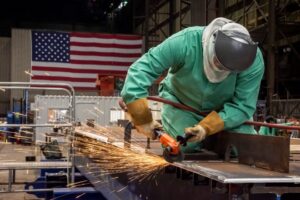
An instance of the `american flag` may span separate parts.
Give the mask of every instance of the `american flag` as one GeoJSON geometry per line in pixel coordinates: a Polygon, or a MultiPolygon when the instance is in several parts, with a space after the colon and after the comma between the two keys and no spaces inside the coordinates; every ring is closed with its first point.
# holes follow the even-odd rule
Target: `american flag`
{"type": "Polygon", "coordinates": [[[51,82],[70,83],[75,89],[84,90],[96,89],[96,80],[98,75],[125,75],[130,65],[141,56],[142,50],[142,37],[133,35],[100,34],[98,33],[85,33],[71,32],[73,33],[50,31],[32,31],[32,55],[31,70],[32,74],[31,81],[46,82],[51,82]]]}

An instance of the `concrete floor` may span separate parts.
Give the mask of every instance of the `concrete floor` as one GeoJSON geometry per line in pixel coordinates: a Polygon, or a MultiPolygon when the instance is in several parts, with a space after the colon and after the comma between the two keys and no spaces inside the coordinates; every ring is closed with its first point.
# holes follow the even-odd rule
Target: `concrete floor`
{"type": "MultiPolygon", "coordinates": [[[[32,146],[27,146],[14,144],[4,143],[0,143],[0,158],[1,162],[25,162],[25,156],[30,156],[35,155],[38,161],[41,153],[38,147],[32,146]]],[[[18,184],[13,185],[13,190],[19,190],[24,189],[24,184],[21,182],[30,182],[35,181],[39,174],[39,170],[20,170],[16,172],[16,183],[18,184]]],[[[35,196],[30,194],[24,193],[0,193],[0,200],[33,200],[40,199],[35,196]]],[[[0,170],[0,191],[4,191],[7,190],[8,174],[8,170],[0,170]]]]}

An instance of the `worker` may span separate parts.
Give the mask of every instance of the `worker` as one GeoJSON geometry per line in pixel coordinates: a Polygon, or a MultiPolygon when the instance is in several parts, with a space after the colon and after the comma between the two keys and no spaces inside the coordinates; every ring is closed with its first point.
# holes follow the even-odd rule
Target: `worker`
{"type": "MultiPolygon", "coordinates": [[[[258,131],[259,134],[262,135],[276,136],[277,129],[275,128],[265,126],[261,126],[259,130],[258,131]]],[[[266,116],[265,121],[267,123],[272,123],[272,124],[276,123],[276,119],[271,115],[267,115],[269,116],[266,116]]]]}
{"type": "Polygon", "coordinates": [[[201,141],[208,136],[224,130],[251,134],[256,133],[252,126],[242,125],[246,120],[251,120],[254,113],[264,69],[264,64],[261,52],[245,27],[226,18],[216,18],[206,27],[197,26],[187,28],[174,34],[157,46],[152,48],[140,58],[130,66],[121,95],[138,131],[154,139],[153,129],[161,126],[158,122],[154,121],[147,104],[148,89],[157,78],[166,70],[169,71],[159,87],[159,97],[186,105],[200,111],[210,113],[205,117],[201,116],[194,113],[176,108],[170,105],[164,104],[162,110],[162,123],[164,130],[174,138],[179,135],[189,134],[193,136],[188,141],[188,145],[181,150],[186,153],[192,153],[201,149],[201,141]]]}

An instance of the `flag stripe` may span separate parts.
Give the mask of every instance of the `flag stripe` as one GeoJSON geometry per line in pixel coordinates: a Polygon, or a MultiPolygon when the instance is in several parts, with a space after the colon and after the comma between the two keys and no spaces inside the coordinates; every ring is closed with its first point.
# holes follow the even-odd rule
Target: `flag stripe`
{"type": "Polygon", "coordinates": [[[89,69],[80,69],[62,68],[46,67],[42,67],[34,66],[32,68],[34,74],[34,71],[42,71],[45,75],[45,72],[49,72],[50,75],[53,72],[65,72],[76,73],[83,74],[87,73],[104,74],[111,74],[122,75],[127,73],[127,70],[119,71],[121,70],[111,70],[89,69]]]}
{"type": "Polygon", "coordinates": [[[75,37],[71,36],[70,41],[72,42],[89,43],[94,43],[111,44],[129,45],[131,46],[138,45],[142,45],[142,41],[140,39],[138,40],[122,40],[114,38],[112,39],[106,39],[93,37],[87,38],[79,37],[75,37]]]}
{"type": "MultiPolygon", "coordinates": [[[[72,85],[74,87],[85,87],[94,88],[95,90],[96,86],[95,83],[89,82],[74,82],[62,80],[61,81],[53,80],[44,80],[36,79],[32,79],[33,82],[52,83],[66,83],[72,85]]],[[[64,87],[62,86],[56,86],[59,87],[64,87]]]]}
{"type": "Polygon", "coordinates": [[[32,66],[37,67],[61,68],[79,69],[93,69],[110,70],[127,70],[128,68],[128,66],[115,66],[113,67],[109,65],[97,65],[79,64],[63,63],[47,62],[32,62],[32,66]]]}
{"type": "Polygon", "coordinates": [[[87,52],[79,51],[70,51],[70,54],[73,55],[80,55],[97,56],[101,56],[118,57],[123,57],[121,58],[126,57],[124,58],[128,57],[139,58],[141,55],[141,53],[125,53],[109,52],[101,52],[85,51],[87,52]]]}
{"type": "Polygon", "coordinates": [[[32,77],[32,79],[37,80],[51,80],[62,81],[79,82],[90,82],[95,83],[96,79],[97,78],[80,78],[72,77],[62,76],[58,77],[54,76],[44,76],[36,75],[32,77]]]}
{"type": "Polygon", "coordinates": [[[119,66],[129,66],[133,63],[129,62],[123,62],[107,61],[97,61],[89,60],[85,61],[79,60],[75,60],[71,59],[70,62],[70,63],[75,64],[83,64],[98,65],[119,66]]]}
{"type": "Polygon", "coordinates": [[[130,40],[141,40],[141,37],[136,35],[123,35],[109,34],[93,33],[87,33],[73,32],[72,34],[71,32],[71,37],[75,37],[90,38],[98,38],[109,39],[113,39],[130,40]]]}
{"type": "Polygon", "coordinates": [[[53,72],[45,71],[40,70],[42,71],[40,71],[36,70],[31,73],[35,76],[47,76],[52,77],[50,76],[61,77],[65,77],[65,76],[69,77],[84,78],[90,78],[95,79],[97,78],[97,74],[95,73],[80,73],[68,72],[64,71],[64,73],[62,73],[58,71],[51,71],[53,72]]]}
{"type": "Polygon", "coordinates": [[[88,42],[72,42],[71,40],[70,44],[71,46],[88,47],[97,47],[114,48],[131,49],[142,48],[142,45],[141,44],[135,45],[117,44],[112,43],[110,44],[100,43],[92,42],[86,43],[88,42]]]}
{"type": "Polygon", "coordinates": [[[116,53],[114,52],[121,53],[141,53],[141,49],[138,48],[134,49],[130,49],[114,48],[109,48],[93,47],[83,47],[75,46],[71,46],[70,49],[71,51],[75,51],[90,52],[90,51],[95,52],[99,52],[116,53]]]}
{"type": "Polygon", "coordinates": [[[138,58],[132,58],[116,57],[100,56],[92,56],[82,55],[84,56],[80,55],[70,55],[70,59],[73,60],[79,60],[83,62],[84,61],[101,61],[106,62],[104,61],[117,62],[128,62],[129,64],[129,65],[137,59],[138,58]]]}
{"type": "MultiPolygon", "coordinates": [[[[96,86],[86,87],[76,87],[75,85],[74,89],[77,90],[83,90],[94,91],[99,89],[96,89],[96,86]]],[[[41,89],[41,91],[44,87],[48,87],[49,82],[57,82],[55,81],[50,81],[46,80],[48,81],[32,80],[32,82],[43,82],[48,84],[44,85],[39,85],[34,87],[40,87],[41,89]]],[[[63,88],[70,89],[66,86],[55,86],[53,85],[50,87],[55,88],[63,88]]],[[[73,85],[75,84],[71,82],[72,83],[68,82],[63,82],[65,83],[67,83],[73,85]]],[[[61,81],[60,83],[62,83],[61,81]]],[[[81,82],[80,84],[82,84],[81,82]]]]}

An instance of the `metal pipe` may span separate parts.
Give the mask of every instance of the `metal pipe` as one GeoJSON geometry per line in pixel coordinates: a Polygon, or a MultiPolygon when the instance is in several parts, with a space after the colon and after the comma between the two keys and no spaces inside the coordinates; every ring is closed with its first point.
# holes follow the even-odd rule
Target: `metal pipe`
{"type": "Polygon", "coordinates": [[[69,96],[72,96],[71,92],[65,88],[59,88],[43,87],[39,87],[23,86],[24,87],[20,86],[0,86],[0,89],[22,89],[37,90],[47,90],[62,91],[62,90],[66,92],[66,94],[67,92],[69,96]]]}
{"type": "Polygon", "coordinates": [[[27,190],[18,190],[4,191],[0,191],[0,195],[2,193],[10,193],[25,192],[51,192],[54,190],[52,189],[29,189],[27,190]]]}
{"type": "Polygon", "coordinates": [[[12,183],[15,184],[16,172],[16,170],[14,169],[12,169],[12,174],[13,172],[12,177],[12,183]]]}
{"type": "Polygon", "coordinates": [[[243,124],[258,126],[264,126],[272,128],[275,128],[289,130],[300,130],[300,126],[295,126],[283,125],[271,123],[260,122],[254,121],[247,121],[243,124]]]}
{"type": "MultiPolygon", "coordinates": [[[[62,168],[67,168],[71,167],[71,163],[69,162],[65,162],[59,161],[61,162],[4,162],[0,163],[0,170],[14,170],[12,169],[21,170],[35,169],[50,168],[55,168],[53,169],[62,168]]],[[[12,173],[11,175],[13,175],[12,173]]]]}
{"type": "Polygon", "coordinates": [[[70,123],[66,123],[62,124],[0,124],[0,127],[70,127],[74,126],[70,123]]]}
{"type": "MultiPolygon", "coordinates": [[[[175,107],[180,109],[190,111],[200,115],[205,116],[209,113],[207,112],[201,112],[189,106],[179,103],[168,100],[158,97],[149,96],[147,99],[155,101],[164,103],[175,107]]],[[[261,122],[253,121],[245,121],[244,124],[256,126],[264,126],[272,128],[284,129],[293,130],[300,130],[300,126],[294,126],[282,125],[278,124],[261,122]]]]}
{"type": "MultiPolygon", "coordinates": [[[[72,106],[76,106],[75,105],[75,92],[74,88],[70,84],[64,83],[51,83],[33,82],[0,82],[0,89],[3,86],[38,86],[49,86],[51,90],[58,86],[63,87],[68,87],[71,92],[73,98],[72,99],[72,106]]],[[[75,108],[75,107],[72,108],[74,109],[71,109],[71,113],[72,121],[75,121],[75,112],[73,112],[75,108]]],[[[61,89],[61,90],[66,88],[58,88],[61,89]]],[[[29,88],[25,88],[23,89],[27,89],[29,88]]],[[[48,89],[47,89],[45,90],[50,90],[48,89]]]]}

